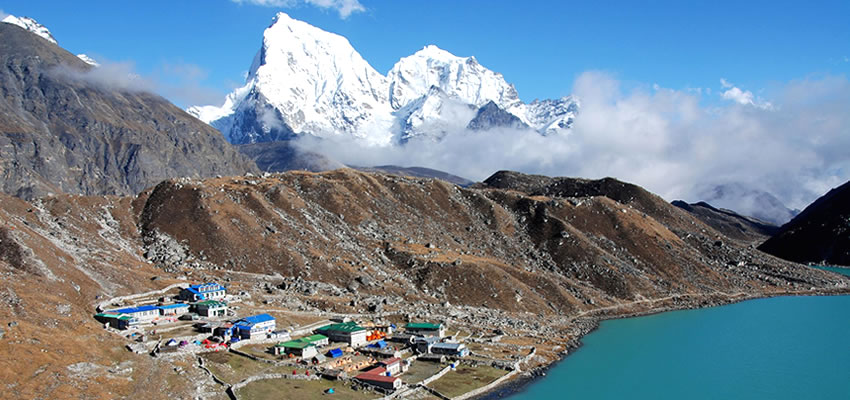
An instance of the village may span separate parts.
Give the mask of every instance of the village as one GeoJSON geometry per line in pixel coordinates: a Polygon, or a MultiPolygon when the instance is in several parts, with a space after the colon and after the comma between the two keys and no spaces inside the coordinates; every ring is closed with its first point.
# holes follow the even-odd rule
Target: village
{"type": "Polygon", "coordinates": [[[536,350],[530,346],[513,346],[508,358],[504,345],[489,348],[481,342],[499,342],[500,335],[484,340],[466,328],[448,326],[440,321],[397,321],[381,318],[372,320],[356,319],[344,315],[320,316],[295,323],[288,318],[275,317],[269,313],[249,311],[244,300],[248,293],[230,293],[226,287],[214,282],[192,284],[175,284],[154,293],[140,294],[101,303],[94,317],[106,329],[127,339],[126,349],[135,353],[161,358],[197,357],[199,365],[223,390],[230,399],[279,398],[279,393],[290,393],[285,398],[319,398],[370,399],[374,398],[459,399],[470,398],[496,386],[520,372],[520,362],[534,356],[536,350]]]}

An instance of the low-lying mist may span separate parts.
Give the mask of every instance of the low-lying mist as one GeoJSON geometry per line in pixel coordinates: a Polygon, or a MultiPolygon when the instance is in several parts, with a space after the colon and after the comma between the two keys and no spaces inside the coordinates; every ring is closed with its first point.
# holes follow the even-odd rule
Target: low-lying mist
{"type": "MultiPolygon", "coordinates": [[[[498,170],[506,169],[538,174],[595,178],[608,176],[638,184],[670,200],[681,199],[693,202],[713,197],[715,205],[750,215],[762,213],[765,218],[774,213],[753,199],[761,192],[773,194],[789,208],[802,209],[819,196],[848,179],[850,156],[850,84],[845,76],[820,76],[794,81],[775,87],[766,101],[723,80],[721,91],[664,89],[656,86],[624,89],[623,84],[609,74],[598,72],[585,72],[574,82],[574,93],[581,101],[581,108],[572,130],[565,134],[544,136],[530,130],[494,129],[482,132],[462,129],[446,134],[442,140],[412,138],[402,146],[367,146],[352,138],[312,139],[306,135],[295,143],[299,148],[324,154],[349,165],[383,165],[420,166],[438,169],[475,180],[481,180],[498,170]],[[727,190],[723,196],[717,197],[719,187],[745,187],[751,190],[727,190]]],[[[783,212],[771,218],[780,223],[790,218],[783,212]]]]}

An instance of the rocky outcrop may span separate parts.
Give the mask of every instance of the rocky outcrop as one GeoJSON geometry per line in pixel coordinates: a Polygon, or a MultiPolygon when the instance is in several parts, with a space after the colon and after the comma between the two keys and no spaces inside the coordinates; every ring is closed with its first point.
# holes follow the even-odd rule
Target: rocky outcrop
{"type": "Polygon", "coordinates": [[[252,162],[233,149],[217,131],[163,99],[129,83],[131,76],[110,76],[115,72],[99,70],[50,42],[15,25],[0,23],[0,88],[3,94],[0,98],[0,190],[27,199],[55,193],[130,195],[137,193],[165,179],[177,177],[204,177],[239,174],[257,170],[252,162]]]}
{"type": "Polygon", "coordinates": [[[501,108],[492,101],[490,101],[478,109],[474,118],[468,123],[467,128],[474,130],[488,130],[494,128],[527,129],[530,127],[516,116],[501,108]]]}

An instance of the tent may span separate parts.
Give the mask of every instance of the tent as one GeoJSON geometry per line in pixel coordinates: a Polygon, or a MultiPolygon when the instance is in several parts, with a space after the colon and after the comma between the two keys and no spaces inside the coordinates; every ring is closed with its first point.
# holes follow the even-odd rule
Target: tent
{"type": "Polygon", "coordinates": [[[327,356],[331,358],[337,358],[343,356],[343,352],[341,349],[337,348],[333,349],[332,349],[326,353],[327,356]]]}
{"type": "Polygon", "coordinates": [[[166,344],[166,346],[175,346],[179,343],[174,339],[170,339],[166,344]]]}
{"type": "Polygon", "coordinates": [[[368,346],[374,348],[383,349],[387,347],[387,343],[383,340],[378,340],[378,341],[368,346]]]}

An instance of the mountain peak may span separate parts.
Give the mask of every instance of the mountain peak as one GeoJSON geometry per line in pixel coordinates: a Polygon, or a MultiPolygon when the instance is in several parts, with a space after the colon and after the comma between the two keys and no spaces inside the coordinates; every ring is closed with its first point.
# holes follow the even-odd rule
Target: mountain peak
{"type": "Polygon", "coordinates": [[[521,103],[515,88],[504,80],[503,76],[482,66],[472,57],[459,57],[434,45],[428,45],[412,55],[400,59],[387,74],[391,83],[389,104],[396,110],[427,93],[430,87],[437,86],[450,96],[479,107],[491,100],[506,110],[510,110],[521,103]]]}
{"type": "Polygon", "coordinates": [[[520,100],[515,87],[500,74],[484,67],[473,57],[459,57],[431,43],[411,55],[400,59],[385,76],[379,73],[356,51],[345,37],[325,31],[279,12],[263,35],[263,45],[255,56],[244,87],[237,89],[227,97],[223,106],[190,107],[188,112],[219,129],[231,143],[242,144],[287,139],[304,134],[324,137],[350,135],[371,145],[390,145],[417,136],[432,136],[438,139],[451,132],[464,130],[478,109],[492,101],[497,108],[519,120],[504,115],[492,121],[508,121],[511,125],[535,129],[544,134],[569,129],[577,106],[572,100],[546,101],[531,107],[520,100]]]}
{"type": "Polygon", "coordinates": [[[284,139],[305,133],[321,136],[349,134],[375,144],[387,144],[391,138],[390,110],[386,102],[387,85],[386,78],[371,67],[351,45],[345,37],[324,31],[305,22],[294,19],[285,13],[278,13],[263,35],[263,45],[255,57],[245,86],[231,93],[222,107],[192,107],[189,112],[220,130],[233,143],[250,143],[284,139]]]}
{"type": "Polygon", "coordinates": [[[13,15],[8,15],[1,21],[3,22],[19,26],[45,39],[54,44],[58,44],[54,37],[46,27],[40,24],[34,19],[27,17],[17,17],[13,15]]]}
{"type": "Polygon", "coordinates": [[[420,50],[413,54],[414,56],[437,59],[450,60],[462,59],[464,57],[459,57],[446,50],[442,49],[435,45],[431,44],[425,46],[420,50]]]}

